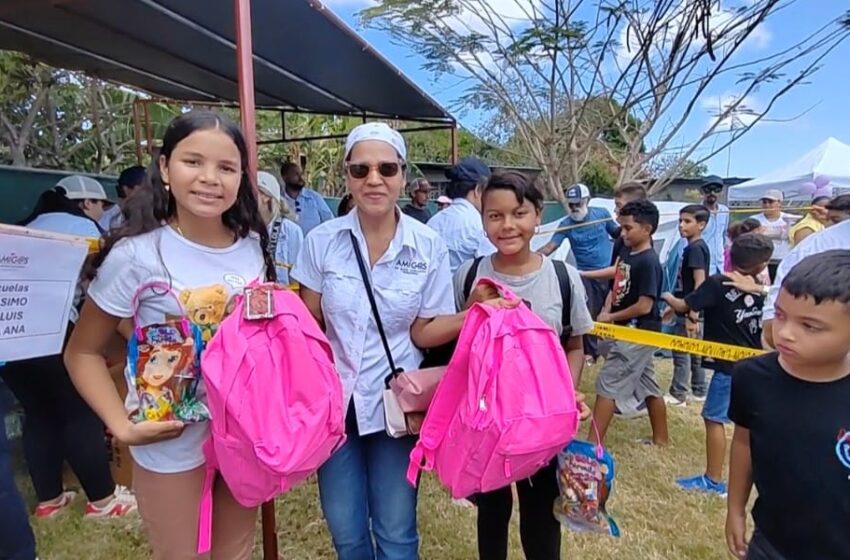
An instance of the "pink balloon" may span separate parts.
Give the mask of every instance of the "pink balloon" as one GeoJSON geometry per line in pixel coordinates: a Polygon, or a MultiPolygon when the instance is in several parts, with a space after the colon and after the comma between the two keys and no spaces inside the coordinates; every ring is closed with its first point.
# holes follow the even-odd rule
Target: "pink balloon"
{"type": "Polygon", "coordinates": [[[801,185],[800,190],[801,194],[806,195],[810,195],[814,193],[818,188],[816,184],[811,182],[807,182],[801,185]]]}
{"type": "Polygon", "coordinates": [[[832,197],[833,193],[833,188],[829,185],[827,185],[822,187],[818,187],[814,192],[812,196],[815,198],[822,196],[832,197]]]}
{"type": "Polygon", "coordinates": [[[830,178],[825,175],[819,175],[814,178],[814,183],[818,188],[822,188],[830,184],[830,178]]]}

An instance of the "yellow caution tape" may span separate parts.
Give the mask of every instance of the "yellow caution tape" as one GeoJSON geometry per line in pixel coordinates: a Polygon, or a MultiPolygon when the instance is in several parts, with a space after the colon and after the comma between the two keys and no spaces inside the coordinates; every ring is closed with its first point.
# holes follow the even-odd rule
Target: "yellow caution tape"
{"type": "Polygon", "coordinates": [[[88,253],[93,254],[99,252],[101,247],[101,239],[97,238],[86,238],[88,245],[88,253]]]}
{"type": "Polygon", "coordinates": [[[733,362],[764,354],[764,350],[737,346],[651,331],[604,323],[595,323],[591,334],[605,338],[692,354],[733,362]]]}

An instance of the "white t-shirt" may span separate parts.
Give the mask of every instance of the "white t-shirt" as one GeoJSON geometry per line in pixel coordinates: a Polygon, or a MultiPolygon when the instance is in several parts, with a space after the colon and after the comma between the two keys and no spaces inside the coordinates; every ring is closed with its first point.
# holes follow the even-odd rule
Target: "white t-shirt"
{"type": "MultiPolygon", "coordinates": [[[[110,251],[89,287],[88,296],[97,306],[110,315],[125,318],[134,317],[133,299],[139,289],[147,282],[162,282],[172,285],[172,296],[159,290],[145,289],[140,295],[137,317],[141,326],[158,323],[184,315],[201,328],[205,342],[209,340],[223,317],[227,304],[243,287],[264,274],[264,263],[259,243],[255,236],[240,239],[228,248],[219,249],[202,246],[183,238],[170,227],[163,227],[148,233],[122,240],[110,251]]],[[[186,472],[203,464],[202,444],[209,430],[206,423],[188,425],[180,437],[172,440],[131,448],[131,453],[136,462],[145,469],[160,473],[186,472]]],[[[129,392],[125,403],[128,411],[136,410],[139,401],[136,390],[130,383],[127,370],[129,392]]],[[[204,391],[202,382],[199,387],[199,396],[203,399],[204,391]]]]}
{"type": "Polygon", "coordinates": [[[799,216],[782,212],[779,218],[773,221],[769,220],[763,212],[753,217],[760,222],[764,229],[764,234],[774,243],[774,250],[772,260],[781,260],[788,254],[790,247],[788,232],[790,228],[799,218],[799,216]]]}

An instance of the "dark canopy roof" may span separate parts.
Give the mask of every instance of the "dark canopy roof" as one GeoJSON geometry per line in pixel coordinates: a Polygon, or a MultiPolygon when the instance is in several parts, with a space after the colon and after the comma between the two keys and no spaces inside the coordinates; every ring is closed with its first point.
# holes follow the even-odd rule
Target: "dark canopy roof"
{"type": "MultiPolygon", "coordinates": [[[[92,76],[137,87],[156,96],[189,101],[238,101],[238,93],[233,0],[0,0],[0,48],[24,52],[53,66],[84,71],[92,76]]],[[[394,118],[451,121],[450,115],[317,0],[252,0],[252,18],[256,104],[262,107],[284,106],[302,110],[336,114],[364,114],[394,118]]]]}

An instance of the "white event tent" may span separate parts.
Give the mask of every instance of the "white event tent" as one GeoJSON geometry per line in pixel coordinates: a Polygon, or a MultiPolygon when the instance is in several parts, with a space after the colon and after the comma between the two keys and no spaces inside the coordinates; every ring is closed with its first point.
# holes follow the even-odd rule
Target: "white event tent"
{"type": "Polygon", "coordinates": [[[798,159],[765,175],[728,188],[728,202],[732,205],[757,202],[768,189],[777,189],[783,192],[786,202],[807,202],[811,200],[811,192],[804,185],[814,182],[819,176],[821,181],[828,181],[834,195],[850,193],[850,147],[834,138],[828,138],[827,140],[798,159]]]}

